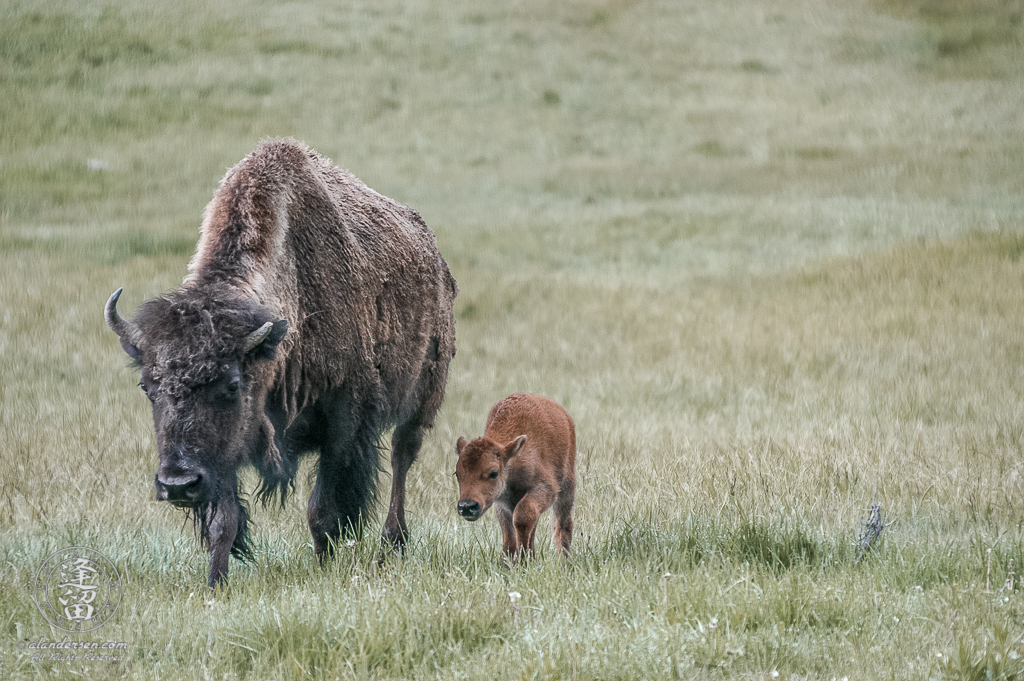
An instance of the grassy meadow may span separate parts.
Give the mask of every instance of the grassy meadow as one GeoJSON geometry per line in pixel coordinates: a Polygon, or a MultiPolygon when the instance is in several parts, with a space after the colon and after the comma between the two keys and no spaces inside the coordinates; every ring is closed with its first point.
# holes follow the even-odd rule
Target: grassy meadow
{"type": "Polygon", "coordinates": [[[509,0],[385,0],[175,3],[5,0],[0,18],[0,678],[177,679],[1024,679],[1024,148],[1024,3],[1020,0],[509,0]],[[305,522],[308,461],[284,510],[255,508],[255,561],[232,564],[226,588],[206,589],[207,558],[180,512],[153,499],[152,480],[157,460],[148,404],[101,310],[110,292],[123,285],[122,312],[181,283],[204,208],[224,172],[267,136],[294,136],[425,217],[462,289],[456,306],[458,345],[444,406],[409,479],[412,543],[406,558],[376,563],[381,508],[365,538],[319,568],[305,522]],[[575,542],[566,561],[552,553],[548,513],[538,531],[539,554],[528,566],[505,567],[494,514],[472,525],[455,517],[454,440],[481,434],[490,405],[516,390],[548,394],[574,415],[579,443],[575,542]],[[102,551],[120,570],[124,596],[113,620],[79,640],[127,642],[121,663],[34,661],[24,643],[65,636],[45,623],[31,598],[35,572],[51,552],[75,544],[102,551]],[[887,526],[866,553],[857,546],[863,523],[876,502],[887,526]]]}

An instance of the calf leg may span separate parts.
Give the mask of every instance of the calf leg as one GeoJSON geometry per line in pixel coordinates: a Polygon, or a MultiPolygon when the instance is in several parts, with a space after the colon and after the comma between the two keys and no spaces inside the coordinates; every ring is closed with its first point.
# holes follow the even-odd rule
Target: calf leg
{"type": "Polygon", "coordinates": [[[551,505],[553,494],[547,490],[534,490],[524,496],[516,506],[512,516],[518,544],[517,551],[513,558],[513,563],[522,556],[531,556],[534,550],[534,539],[539,516],[551,505]]]}
{"type": "Polygon", "coordinates": [[[505,505],[495,505],[495,512],[502,532],[503,542],[503,554],[513,561],[519,552],[519,544],[515,527],[513,521],[513,513],[505,505]]]}
{"type": "Polygon", "coordinates": [[[410,421],[397,427],[392,438],[392,484],[389,508],[382,532],[382,541],[387,546],[403,549],[408,539],[408,531],[404,511],[407,474],[417,457],[423,440],[424,428],[418,421],[410,421]]]}
{"type": "Polygon", "coordinates": [[[575,482],[568,482],[560,491],[554,504],[553,517],[554,542],[558,550],[567,556],[572,539],[573,529],[572,509],[574,502],[575,482]]]}

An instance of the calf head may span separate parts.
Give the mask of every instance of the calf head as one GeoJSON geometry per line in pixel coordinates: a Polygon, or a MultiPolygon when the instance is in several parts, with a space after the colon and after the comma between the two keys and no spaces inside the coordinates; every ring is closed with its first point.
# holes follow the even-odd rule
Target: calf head
{"type": "Polygon", "coordinates": [[[109,298],[105,311],[106,322],[118,334],[121,345],[140,370],[140,386],[150,400],[159,455],[155,479],[156,499],[196,511],[203,541],[211,542],[210,528],[227,540],[233,554],[245,553],[244,535],[245,513],[237,497],[237,470],[242,463],[253,462],[254,454],[273,445],[273,433],[264,410],[276,350],[287,330],[287,320],[278,320],[265,308],[214,289],[201,293],[186,289],[146,302],[131,322],[122,318],[116,310],[121,288],[109,298]],[[227,526],[218,531],[217,515],[222,509],[227,526]]]}
{"type": "Polygon", "coordinates": [[[456,475],[460,490],[460,499],[457,505],[458,514],[469,521],[476,521],[492,506],[495,501],[505,490],[507,478],[507,466],[510,460],[515,457],[525,443],[528,436],[522,434],[510,443],[502,445],[487,437],[480,437],[468,443],[464,437],[459,438],[455,446],[458,457],[456,475]]]}

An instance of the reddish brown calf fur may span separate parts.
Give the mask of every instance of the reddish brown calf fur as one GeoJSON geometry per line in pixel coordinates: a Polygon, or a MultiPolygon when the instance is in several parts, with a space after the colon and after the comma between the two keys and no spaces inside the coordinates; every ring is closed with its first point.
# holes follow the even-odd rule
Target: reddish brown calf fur
{"type": "Polygon", "coordinates": [[[503,535],[503,552],[514,562],[523,555],[533,554],[535,533],[539,517],[549,507],[554,506],[553,524],[555,545],[563,553],[568,553],[573,533],[572,510],[575,492],[575,467],[576,447],[574,422],[564,408],[549,398],[518,392],[498,402],[490,411],[484,436],[468,442],[461,436],[456,443],[458,458],[456,473],[460,488],[459,514],[468,521],[477,521],[493,504],[503,535]]]}

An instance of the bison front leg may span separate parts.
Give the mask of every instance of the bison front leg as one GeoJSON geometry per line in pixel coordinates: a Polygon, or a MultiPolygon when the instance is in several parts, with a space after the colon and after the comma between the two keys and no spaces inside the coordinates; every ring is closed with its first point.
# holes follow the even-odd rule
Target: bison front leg
{"type": "Polygon", "coordinates": [[[213,516],[207,518],[209,532],[209,548],[211,556],[208,584],[210,588],[214,588],[225,579],[228,573],[228,564],[232,548],[239,533],[242,512],[237,499],[232,498],[229,502],[221,504],[204,512],[213,516]]]}
{"type": "Polygon", "coordinates": [[[343,532],[354,537],[361,536],[363,518],[370,506],[375,494],[378,455],[374,431],[368,426],[363,426],[354,437],[346,439],[339,438],[324,444],[319,461],[316,483],[310,497],[307,513],[316,556],[321,560],[332,554],[343,532]]]}
{"type": "Polygon", "coordinates": [[[397,427],[392,438],[392,486],[388,512],[382,532],[382,541],[386,548],[396,548],[403,551],[408,540],[408,528],[405,517],[405,497],[407,474],[417,457],[423,441],[424,429],[418,422],[408,422],[397,427]]]}
{"type": "Polygon", "coordinates": [[[367,510],[373,495],[373,487],[371,462],[361,461],[350,466],[338,465],[324,465],[322,460],[316,483],[311,494],[307,511],[308,521],[313,540],[315,554],[321,562],[333,553],[343,534],[357,538],[361,535],[363,515],[367,510]],[[325,468],[331,471],[325,474],[325,468]]]}

